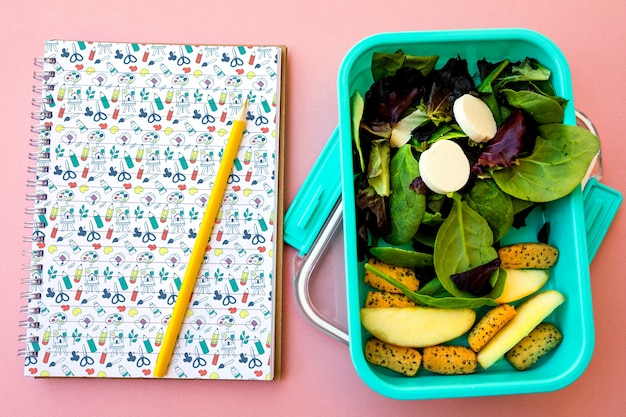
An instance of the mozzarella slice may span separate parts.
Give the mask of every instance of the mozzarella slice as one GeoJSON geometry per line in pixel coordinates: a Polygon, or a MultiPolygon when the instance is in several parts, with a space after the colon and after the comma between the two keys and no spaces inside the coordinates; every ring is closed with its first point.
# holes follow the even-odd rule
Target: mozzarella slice
{"type": "Polygon", "coordinates": [[[470,164],[461,147],[456,143],[450,140],[441,140],[436,142],[428,149],[422,153],[419,162],[419,168],[422,179],[428,188],[434,192],[440,194],[445,194],[459,190],[466,184],[470,174],[470,164]]]}
{"type": "Polygon", "coordinates": [[[458,124],[465,134],[473,141],[479,143],[485,142],[490,140],[496,135],[497,126],[492,113],[488,106],[480,99],[470,94],[465,94],[453,102],[453,110],[454,116],[458,124]]]}

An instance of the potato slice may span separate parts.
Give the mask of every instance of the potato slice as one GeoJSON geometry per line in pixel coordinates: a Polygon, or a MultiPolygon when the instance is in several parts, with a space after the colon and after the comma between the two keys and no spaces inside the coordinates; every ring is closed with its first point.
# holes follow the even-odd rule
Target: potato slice
{"type": "Polygon", "coordinates": [[[551,245],[545,243],[531,242],[513,244],[501,247],[498,251],[498,255],[501,261],[501,267],[505,269],[547,269],[553,266],[556,262],[558,258],[559,252],[557,248],[551,245]]]}
{"type": "Polygon", "coordinates": [[[403,294],[398,294],[386,292],[376,291],[368,291],[364,304],[364,307],[380,308],[381,307],[402,307],[415,306],[416,304],[403,294]]]}
{"type": "Polygon", "coordinates": [[[367,340],[365,347],[365,357],[367,361],[373,364],[385,367],[396,372],[409,376],[414,376],[419,370],[422,358],[421,354],[417,349],[392,345],[372,337],[367,340]]]}
{"type": "Polygon", "coordinates": [[[558,346],[561,342],[563,337],[560,331],[552,323],[542,322],[509,351],[504,356],[510,364],[518,370],[524,370],[528,369],[532,366],[542,357],[558,346]]]}
{"type": "Polygon", "coordinates": [[[515,316],[516,310],[510,304],[501,304],[488,311],[476,324],[471,330],[468,335],[468,346],[475,352],[477,352],[485,346],[491,338],[515,316]]]}
{"type": "MultiPolygon", "coordinates": [[[[374,258],[369,258],[368,264],[388,275],[392,277],[406,286],[412,291],[416,291],[419,287],[419,280],[416,276],[415,272],[412,268],[399,266],[386,263],[374,258]]],[[[388,282],[371,271],[365,270],[363,278],[365,283],[379,290],[392,293],[402,294],[401,290],[388,282]]]]}
{"type": "Polygon", "coordinates": [[[393,307],[379,308],[361,308],[361,321],[364,328],[377,338],[391,344],[407,347],[414,347],[418,348],[440,344],[451,340],[462,335],[472,327],[476,318],[476,314],[474,310],[468,308],[464,309],[449,309],[416,306],[397,308],[393,307]]]}
{"type": "Polygon", "coordinates": [[[422,362],[424,369],[436,373],[448,375],[455,375],[470,374],[476,372],[477,368],[476,355],[474,351],[464,346],[444,345],[425,347],[422,354],[422,362]]]}

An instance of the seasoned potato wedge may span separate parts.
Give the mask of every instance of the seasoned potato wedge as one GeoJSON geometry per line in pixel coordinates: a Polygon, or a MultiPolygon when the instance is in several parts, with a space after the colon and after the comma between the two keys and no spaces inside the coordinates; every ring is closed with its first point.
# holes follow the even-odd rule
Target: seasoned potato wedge
{"type": "Polygon", "coordinates": [[[563,337],[560,331],[551,323],[543,322],[536,327],[525,337],[509,351],[504,356],[512,366],[519,370],[525,370],[529,368],[537,362],[542,357],[558,346],[561,342],[563,337]]]}
{"type": "Polygon", "coordinates": [[[508,304],[501,304],[488,311],[476,324],[470,331],[468,335],[468,345],[474,352],[478,352],[499,330],[515,316],[516,313],[515,308],[508,304]]]}
{"type": "Polygon", "coordinates": [[[365,348],[365,357],[367,361],[373,364],[385,367],[399,373],[409,376],[414,376],[419,370],[422,358],[421,354],[417,349],[406,347],[402,347],[386,343],[376,338],[372,337],[366,341],[365,348]]]}
{"type": "Polygon", "coordinates": [[[380,291],[370,291],[366,294],[366,298],[364,303],[364,307],[370,307],[374,308],[381,307],[404,307],[415,306],[415,303],[403,294],[398,294],[380,291]]]}
{"type": "Polygon", "coordinates": [[[422,354],[422,362],[424,369],[436,373],[449,375],[468,374],[476,372],[477,368],[477,363],[475,351],[463,346],[443,345],[438,345],[424,348],[422,354]]]}
{"type": "MultiPolygon", "coordinates": [[[[406,286],[412,291],[416,291],[419,287],[419,281],[416,276],[415,272],[412,268],[393,265],[380,261],[375,258],[371,258],[368,262],[370,265],[400,282],[406,286]]],[[[365,269],[364,278],[364,282],[369,285],[379,290],[393,293],[402,294],[402,291],[374,273],[365,269]]]]}
{"type": "Polygon", "coordinates": [[[553,266],[556,262],[558,258],[559,252],[557,248],[551,245],[545,243],[531,242],[513,244],[501,247],[498,251],[498,255],[501,261],[501,267],[505,269],[547,269],[553,266]]]}

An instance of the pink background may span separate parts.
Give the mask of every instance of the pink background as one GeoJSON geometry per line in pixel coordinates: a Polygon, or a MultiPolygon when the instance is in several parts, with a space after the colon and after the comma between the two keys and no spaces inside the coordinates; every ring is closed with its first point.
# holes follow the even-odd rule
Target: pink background
{"type": "MultiPolygon", "coordinates": [[[[21,254],[30,246],[23,241],[27,187],[28,145],[31,106],[33,57],[40,55],[46,38],[175,43],[284,44],[288,46],[288,70],[285,203],[289,205],[337,122],[335,80],[341,60],[350,47],[364,37],[379,32],[413,30],[498,27],[524,27],[540,31],[557,43],[570,63],[577,108],[585,112],[596,124],[602,141],[605,173],[603,182],[624,193],[626,187],[623,167],[624,143],[623,114],[626,23],[626,6],[622,0],[577,1],[561,0],[494,1],[474,0],[415,1],[411,0],[369,2],[321,0],[306,3],[292,0],[208,2],[186,0],[138,2],[73,0],[40,1],[24,0],[5,4],[0,19],[0,64],[1,188],[4,197],[0,200],[1,319],[0,416],[50,415],[223,415],[231,417],[241,415],[382,415],[467,416],[503,413],[512,416],[533,414],[558,416],[625,415],[623,388],[626,381],[626,362],[620,353],[626,339],[624,261],[620,239],[626,229],[623,212],[619,213],[591,268],[591,273],[597,337],[594,356],[586,372],[573,384],[557,392],[534,395],[412,402],[387,399],[368,389],[353,370],[347,347],[311,327],[298,311],[293,296],[293,259],[297,252],[286,246],[284,263],[283,350],[282,380],[274,382],[224,381],[85,380],[77,379],[36,380],[22,376],[22,361],[17,355],[20,318],[23,266],[27,259],[21,254]]],[[[335,269],[337,279],[343,280],[341,263],[335,269]]]]}

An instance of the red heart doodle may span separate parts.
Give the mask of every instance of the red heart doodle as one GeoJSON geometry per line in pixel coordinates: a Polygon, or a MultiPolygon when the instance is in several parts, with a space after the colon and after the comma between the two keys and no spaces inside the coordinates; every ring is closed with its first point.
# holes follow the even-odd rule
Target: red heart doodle
{"type": "Polygon", "coordinates": [[[240,191],[241,187],[237,185],[235,185],[234,187],[233,185],[233,190],[236,192],[240,191]]]}
{"type": "Polygon", "coordinates": [[[105,129],[109,126],[105,123],[101,123],[100,122],[99,127],[104,130],[105,129]]]}
{"type": "Polygon", "coordinates": [[[39,242],[38,244],[37,242],[37,247],[39,247],[41,249],[45,247],[45,243],[41,242],[39,242]]]}
{"type": "Polygon", "coordinates": [[[236,71],[238,75],[242,75],[244,72],[244,70],[242,69],[237,69],[236,71]]]}
{"type": "Polygon", "coordinates": [[[133,66],[135,65],[129,67],[129,69],[133,72],[137,70],[137,66],[133,66]]]}
{"type": "Polygon", "coordinates": [[[75,182],[69,182],[68,185],[70,188],[75,188],[77,185],[77,183],[75,182]]]}
{"type": "Polygon", "coordinates": [[[29,372],[34,375],[35,374],[38,372],[38,368],[29,368],[29,372]]]}
{"type": "Polygon", "coordinates": [[[81,70],[85,67],[81,64],[76,64],[76,69],[80,71],[81,70]]]}
{"type": "Polygon", "coordinates": [[[92,368],[88,368],[87,370],[86,368],[86,373],[89,375],[94,375],[92,374],[96,371],[92,368]]]}
{"type": "Polygon", "coordinates": [[[48,127],[52,127],[53,125],[53,123],[51,122],[46,122],[45,121],[44,126],[48,127]]]}
{"type": "Polygon", "coordinates": [[[143,369],[142,372],[144,375],[145,376],[149,376],[151,374],[151,370],[149,369],[143,369]]]}
{"type": "Polygon", "coordinates": [[[130,189],[132,186],[132,184],[130,183],[126,183],[122,185],[124,186],[123,187],[126,189],[130,189]]]}
{"type": "Polygon", "coordinates": [[[205,249],[205,252],[210,252],[212,248],[210,245],[207,245],[205,249]]]}
{"type": "Polygon", "coordinates": [[[265,127],[261,128],[261,130],[263,133],[267,133],[269,132],[269,128],[265,127]]]}
{"type": "Polygon", "coordinates": [[[254,373],[257,377],[261,377],[263,375],[263,371],[259,370],[255,370],[257,371],[254,371],[254,373]]]}
{"type": "Polygon", "coordinates": [[[258,251],[262,253],[266,251],[266,247],[264,246],[260,246],[259,248],[258,246],[258,251]]]}
{"type": "Polygon", "coordinates": [[[161,130],[162,126],[157,124],[158,125],[154,125],[153,128],[157,131],[161,130]]]}
{"type": "Polygon", "coordinates": [[[231,314],[235,314],[237,312],[237,308],[235,307],[231,307],[228,309],[231,314]]]}
{"type": "Polygon", "coordinates": [[[183,185],[178,185],[179,190],[184,191],[186,189],[186,185],[182,184],[183,185]]]}
{"type": "Polygon", "coordinates": [[[214,132],[216,128],[214,127],[216,126],[208,126],[207,128],[210,132],[214,132]]]}
{"type": "Polygon", "coordinates": [[[206,369],[203,369],[199,370],[199,372],[200,376],[204,376],[202,377],[206,376],[207,372],[206,369]]]}
{"type": "Polygon", "coordinates": [[[68,311],[70,308],[70,306],[68,305],[62,305],[61,307],[63,311],[68,311]]]}
{"type": "Polygon", "coordinates": [[[183,70],[185,73],[190,73],[191,69],[190,67],[184,67],[183,70]]]}
{"type": "Polygon", "coordinates": [[[118,306],[117,308],[119,312],[124,312],[126,309],[126,307],[124,306],[118,306]]]}
{"type": "Polygon", "coordinates": [[[157,248],[158,247],[154,244],[150,244],[149,246],[148,244],[148,248],[152,251],[156,250],[157,248]]]}
{"type": "Polygon", "coordinates": [[[93,245],[94,249],[99,250],[101,248],[101,244],[99,243],[94,243],[93,245]]]}

